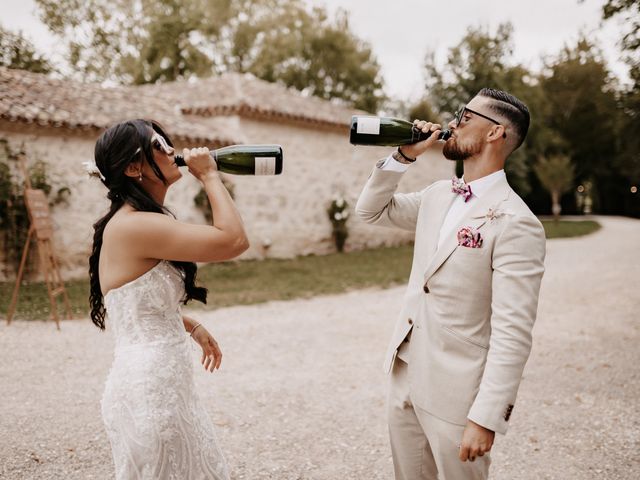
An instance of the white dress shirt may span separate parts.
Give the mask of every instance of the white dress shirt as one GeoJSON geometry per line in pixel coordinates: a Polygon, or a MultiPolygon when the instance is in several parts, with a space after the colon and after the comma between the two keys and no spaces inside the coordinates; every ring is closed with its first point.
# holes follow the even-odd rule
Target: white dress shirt
{"type": "MultiPolygon", "coordinates": [[[[468,183],[471,187],[472,195],[466,203],[462,195],[457,195],[448,212],[440,229],[438,241],[438,247],[439,249],[446,237],[459,221],[472,206],[475,200],[485,194],[495,182],[506,176],[504,170],[500,170],[468,183]]],[[[401,163],[396,160],[390,155],[380,166],[381,170],[386,170],[400,172],[405,172],[410,165],[401,163]]]]}

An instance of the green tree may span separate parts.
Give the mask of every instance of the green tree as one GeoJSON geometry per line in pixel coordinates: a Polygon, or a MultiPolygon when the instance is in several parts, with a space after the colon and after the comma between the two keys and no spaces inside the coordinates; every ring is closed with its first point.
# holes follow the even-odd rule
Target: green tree
{"type": "Polygon", "coordinates": [[[516,94],[513,90],[522,90],[520,85],[528,72],[512,61],[513,51],[513,28],[510,22],[498,25],[495,35],[482,27],[469,27],[459,44],[449,50],[448,56],[443,68],[439,68],[435,60],[435,53],[431,50],[425,59],[426,81],[426,90],[439,111],[452,113],[463,103],[473,97],[481,88],[490,87],[507,91],[516,94]]]}
{"type": "Polygon", "coordinates": [[[552,201],[552,212],[556,221],[558,220],[561,212],[560,197],[566,192],[572,189],[575,175],[575,168],[568,156],[562,155],[554,155],[547,157],[540,157],[533,168],[536,175],[545,189],[550,193],[552,201]]]}
{"type": "Polygon", "coordinates": [[[37,73],[48,73],[52,71],[51,65],[42,55],[38,53],[32,43],[28,40],[20,33],[13,33],[7,30],[0,25],[0,66],[4,66],[9,68],[26,70],[37,73]]]}
{"type": "Polygon", "coordinates": [[[622,123],[619,131],[624,132],[620,139],[620,170],[626,181],[622,181],[626,190],[624,194],[626,199],[625,212],[640,217],[640,195],[636,193],[631,195],[629,187],[640,185],[640,158],[637,154],[640,150],[640,0],[608,0],[603,7],[603,18],[606,19],[623,17],[626,28],[622,30],[620,45],[626,55],[626,61],[630,68],[629,74],[633,83],[621,94],[622,123]]]}
{"type": "Polygon", "coordinates": [[[609,189],[619,183],[620,170],[619,157],[619,137],[620,115],[614,81],[599,50],[585,38],[580,38],[574,46],[567,46],[559,54],[548,61],[540,82],[547,106],[544,113],[543,122],[558,135],[560,140],[554,144],[548,144],[543,154],[565,153],[569,156],[576,167],[576,176],[579,181],[595,178],[594,210],[609,213],[615,210],[616,195],[611,193],[609,189]]]}
{"type": "MultiPolygon", "coordinates": [[[[375,112],[384,98],[382,91],[383,84],[379,66],[369,45],[355,37],[351,32],[347,13],[340,9],[332,21],[323,8],[314,8],[310,12],[301,0],[271,0],[274,4],[261,15],[257,15],[254,9],[255,0],[245,0],[241,11],[252,13],[243,15],[231,33],[229,44],[231,48],[225,52],[225,67],[230,70],[249,72],[266,81],[280,81],[287,85],[325,99],[338,98],[345,100],[364,110],[375,112]]],[[[263,2],[258,2],[264,8],[263,2]]]]}
{"type": "Polygon", "coordinates": [[[325,99],[340,98],[366,110],[375,111],[384,98],[379,66],[368,44],[360,40],[351,32],[346,12],[341,11],[331,20],[322,8],[309,9],[302,0],[36,0],[43,22],[65,43],[69,62],[79,75],[97,81],[109,80],[129,84],[154,83],[215,74],[227,71],[249,72],[264,80],[282,83],[325,99]]]}
{"type": "Polygon", "coordinates": [[[151,83],[181,79],[193,75],[203,75],[209,73],[214,64],[211,37],[215,38],[233,13],[228,0],[36,0],[40,18],[53,34],[59,38],[66,51],[67,60],[78,77],[92,81],[112,81],[129,84],[151,83]]]}

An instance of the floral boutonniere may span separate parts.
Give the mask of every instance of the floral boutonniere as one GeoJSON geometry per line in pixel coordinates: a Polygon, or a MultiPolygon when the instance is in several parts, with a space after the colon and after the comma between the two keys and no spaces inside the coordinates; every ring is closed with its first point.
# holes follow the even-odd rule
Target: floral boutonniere
{"type": "Polygon", "coordinates": [[[501,217],[505,215],[505,213],[497,208],[498,207],[491,207],[485,215],[485,218],[490,221],[494,220],[501,217]]]}
{"type": "Polygon", "coordinates": [[[497,207],[490,207],[484,215],[480,215],[473,218],[482,218],[485,220],[476,228],[480,228],[487,223],[495,220],[507,214],[497,207]]]}

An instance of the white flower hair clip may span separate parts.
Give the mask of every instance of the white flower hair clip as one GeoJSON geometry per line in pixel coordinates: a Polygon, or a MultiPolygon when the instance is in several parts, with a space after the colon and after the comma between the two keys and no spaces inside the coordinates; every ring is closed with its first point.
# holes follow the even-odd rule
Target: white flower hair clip
{"type": "Polygon", "coordinates": [[[104,176],[96,164],[95,161],[91,160],[93,161],[87,161],[83,162],[83,164],[85,168],[85,170],[89,176],[94,177],[100,178],[103,182],[104,181],[106,180],[104,176]]]}

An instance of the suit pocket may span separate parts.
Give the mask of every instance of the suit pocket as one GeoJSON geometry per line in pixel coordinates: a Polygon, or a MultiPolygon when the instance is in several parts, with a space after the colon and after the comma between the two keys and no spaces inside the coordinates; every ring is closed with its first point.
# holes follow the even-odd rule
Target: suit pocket
{"type": "Polygon", "coordinates": [[[479,258],[483,258],[489,254],[490,250],[488,246],[484,246],[475,248],[459,245],[455,250],[453,254],[458,257],[465,258],[472,258],[476,257],[479,258]]]}
{"type": "Polygon", "coordinates": [[[489,346],[485,345],[462,334],[457,332],[450,328],[439,323],[440,328],[450,335],[461,341],[466,343],[470,345],[484,350],[488,350],[489,346]]]}

